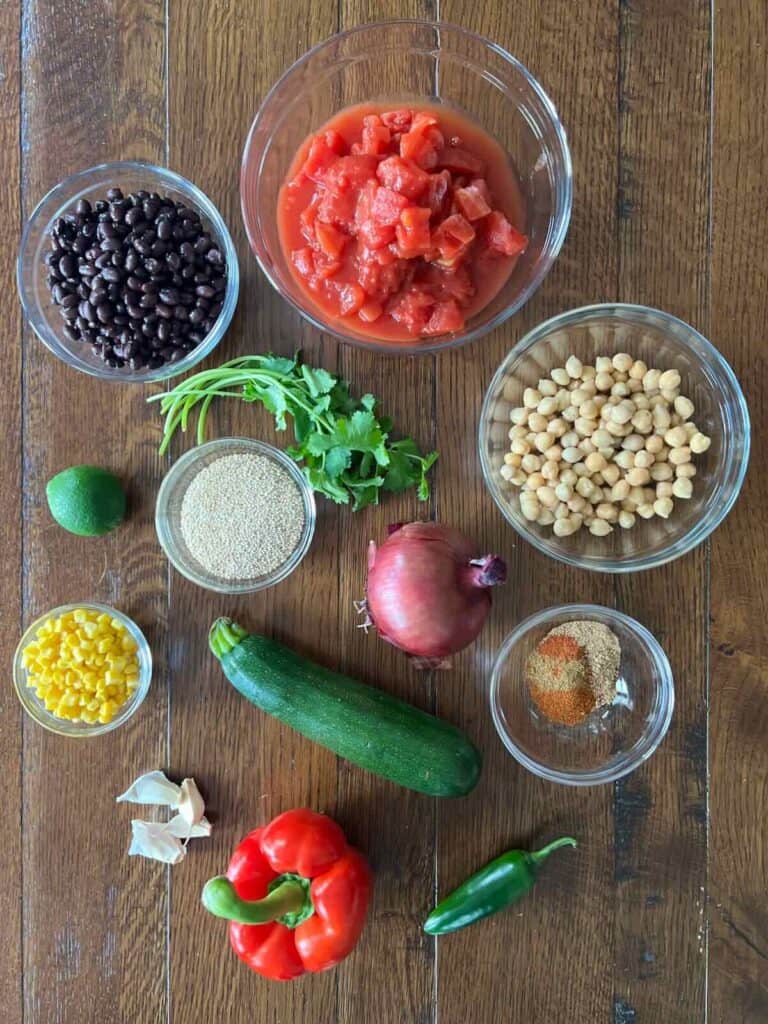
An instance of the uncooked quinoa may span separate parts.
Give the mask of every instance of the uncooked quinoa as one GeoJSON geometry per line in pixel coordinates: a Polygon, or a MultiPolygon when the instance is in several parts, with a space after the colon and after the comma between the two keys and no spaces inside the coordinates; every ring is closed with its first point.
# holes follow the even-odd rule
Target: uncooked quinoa
{"type": "Polygon", "coordinates": [[[273,572],[287,560],[299,544],[304,526],[304,507],[300,490],[286,469],[262,454],[235,454],[220,457],[203,468],[194,478],[186,490],[181,506],[181,532],[190,553],[209,574],[225,580],[249,579],[273,572]]]}

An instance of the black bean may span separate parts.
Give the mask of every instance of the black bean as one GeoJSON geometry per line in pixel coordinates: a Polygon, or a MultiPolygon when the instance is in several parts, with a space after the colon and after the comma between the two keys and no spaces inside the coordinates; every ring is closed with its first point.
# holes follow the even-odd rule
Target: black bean
{"type": "Polygon", "coordinates": [[[65,308],[76,308],[79,304],[77,293],[70,293],[68,294],[64,294],[60,300],[60,305],[65,308]]]}
{"type": "Polygon", "coordinates": [[[114,308],[108,303],[104,303],[97,307],[96,311],[98,319],[105,324],[112,322],[114,318],[114,308]]]}
{"type": "Polygon", "coordinates": [[[89,328],[89,323],[87,319],[80,316],[79,315],[75,321],[75,325],[81,333],[85,333],[89,328]]]}
{"type": "Polygon", "coordinates": [[[152,293],[145,293],[140,296],[139,303],[140,307],[144,309],[154,309],[158,304],[158,296],[152,293]]]}
{"type": "Polygon", "coordinates": [[[163,262],[157,259],[151,257],[145,260],[144,265],[148,273],[153,275],[160,273],[163,269],[163,262]]]}
{"type": "Polygon", "coordinates": [[[210,299],[214,297],[216,293],[214,288],[207,284],[201,284],[196,287],[195,292],[197,296],[206,299],[210,299]]]}
{"type": "Polygon", "coordinates": [[[201,324],[205,319],[205,313],[201,310],[197,308],[194,308],[189,315],[190,322],[196,325],[201,324]]]}
{"type": "Polygon", "coordinates": [[[118,187],[111,187],[107,192],[106,196],[107,200],[111,202],[123,199],[123,194],[122,190],[118,187]]]}
{"type": "Polygon", "coordinates": [[[110,215],[115,222],[119,222],[123,220],[128,209],[128,205],[126,201],[120,198],[119,200],[112,202],[109,209],[110,215]]]}
{"type": "Polygon", "coordinates": [[[157,335],[160,340],[164,342],[168,340],[170,336],[170,326],[165,320],[157,324],[157,335]]]}
{"type": "Polygon", "coordinates": [[[63,333],[67,339],[74,343],[80,340],[80,332],[68,323],[63,326],[63,333]]]}
{"type": "Polygon", "coordinates": [[[151,251],[151,243],[147,241],[143,237],[138,239],[133,243],[136,251],[143,256],[149,255],[151,251]]]}
{"type": "Polygon", "coordinates": [[[144,214],[141,207],[134,206],[127,211],[125,215],[125,221],[130,227],[134,227],[144,220],[144,214]]]}
{"type": "Polygon", "coordinates": [[[158,303],[156,307],[156,313],[165,319],[171,319],[173,316],[173,309],[169,306],[162,303],[158,303]]]}
{"type": "Polygon", "coordinates": [[[64,307],[59,307],[62,316],[66,319],[71,321],[77,319],[78,315],[78,309],[75,307],[66,308],[64,307]]]}
{"type": "Polygon", "coordinates": [[[117,251],[112,254],[112,265],[117,268],[123,268],[125,261],[125,257],[122,251],[117,251]]]}
{"type": "Polygon", "coordinates": [[[141,320],[144,315],[144,310],[139,305],[128,303],[126,306],[128,316],[135,320],[141,320]]]}
{"type": "Polygon", "coordinates": [[[84,262],[79,268],[79,272],[82,277],[92,278],[98,275],[99,269],[91,262],[84,262]]]}
{"type": "Polygon", "coordinates": [[[75,257],[70,254],[68,254],[61,257],[58,264],[58,268],[61,275],[65,278],[70,279],[74,279],[77,273],[77,261],[75,257]]]}
{"type": "Polygon", "coordinates": [[[212,304],[209,309],[209,317],[216,319],[221,311],[223,304],[222,302],[217,302],[212,304]]]}
{"type": "Polygon", "coordinates": [[[134,251],[130,251],[126,254],[125,263],[125,269],[129,272],[134,272],[140,263],[138,255],[134,251]]]}
{"type": "Polygon", "coordinates": [[[55,303],[59,304],[68,293],[63,289],[61,284],[57,282],[53,285],[51,289],[52,297],[55,303]]]}
{"type": "Polygon", "coordinates": [[[94,204],[94,210],[97,215],[108,211],[108,202],[104,200],[97,200],[94,204]]]}
{"type": "Polygon", "coordinates": [[[112,256],[109,252],[101,252],[94,261],[96,266],[101,269],[111,264],[112,256]]]}
{"type": "Polygon", "coordinates": [[[225,261],[221,252],[218,248],[211,248],[206,254],[205,258],[206,258],[208,262],[216,266],[222,265],[225,261]]]}
{"type": "Polygon", "coordinates": [[[109,265],[101,270],[101,277],[106,281],[110,283],[118,283],[123,279],[124,275],[120,269],[109,265]]]}
{"type": "Polygon", "coordinates": [[[160,290],[160,300],[164,303],[170,305],[177,305],[180,299],[180,293],[174,288],[164,288],[160,290]]]}
{"type": "Polygon", "coordinates": [[[122,240],[118,237],[106,237],[101,241],[100,246],[102,251],[109,252],[119,251],[123,245],[122,240]]]}

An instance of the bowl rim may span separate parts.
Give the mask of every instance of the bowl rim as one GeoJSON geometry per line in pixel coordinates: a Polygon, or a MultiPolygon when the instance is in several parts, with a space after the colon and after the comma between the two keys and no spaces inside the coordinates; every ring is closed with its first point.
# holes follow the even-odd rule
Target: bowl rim
{"type": "Polygon", "coordinates": [[[686,321],[658,308],[632,303],[597,303],[567,310],[535,325],[510,349],[496,370],[486,390],[480,414],[477,443],[483,478],[486,487],[503,517],[523,539],[544,555],[574,567],[596,572],[627,573],[659,567],[688,553],[707,539],[721,524],[730,512],[739,496],[748,467],[751,445],[751,426],[748,406],[738,379],[730,365],[713,343],[686,321]],[[736,477],[730,490],[715,516],[707,513],[676,541],[671,541],[654,555],[639,555],[618,563],[609,554],[599,559],[592,559],[560,549],[552,550],[532,531],[508,515],[506,506],[494,481],[494,471],[490,463],[485,444],[488,418],[495,391],[507,372],[508,367],[543,338],[577,321],[586,321],[596,317],[627,318],[637,323],[650,317],[688,332],[703,348],[716,369],[727,381],[735,397],[734,408],[743,425],[744,441],[736,477]]]}
{"type": "MultiPolygon", "coordinates": [[[[35,205],[22,230],[16,262],[16,286],[26,322],[32,329],[35,335],[56,358],[71,368],[95,378],[120,384],[143,384],[167,380],[186,372],[205,359],[217,346],[228,329],[237,306],[240,282],[239,262],[231,233],[219,209],[202,189],[174,170],[145,160],[119,160],[99,163],[76,172],[62,179],[45,193],[35,205]],[[156,174],[190,198],[204,211],[204,215],[223,240],[227,273],[227,283],[223,306],[212,329],[199,345],[184,358],[175,363],[168,363],[142,376],[124,376],[118,371],[107,371],[101,367],[73,361],[56,349],[45,332],[40,333],[30,313],[31,305],[24,283],[24,260],[29,244],[30,236],[44,206],[56,198],[58,193],[63,195],[94,174],[143,172],[156,174]]],[[[60,203],[54,216],[48,219],[45,231],[64,208],[77,200],[77,190],[74,195],[60,203]]]]}
{"type": "Polygon", "coordinates": [[[153,671],[153,662],[151,648],[142,630],[130,616],[115,607],[94,601],[64,603],[40,614],[24,630],[14,652],[12,663],[14,689],[24,711],[34,722],[51,733],[73,739],[84,739],[102,735],[112,731],[124,724],[133,716],[145,700],[150,687],[153,671]],[[37,629],[47,620],[78,609],[83,609],[105,613],[121,621],[138,645],[137,654],[140,666],[139,682],[134,693],[117,711],[113,719],[107,723],[81,723],[77,725],[67,719],[58,719],[41,706],[37,697],[26,684],[26,671],[21,664],[22,653],[37,629]]]}
{"type": "MultiPolygon", "coordinates": [[[[385,355],[399,356],[427,354],[458,348],[476,340],[500,326],[526,304],[540,287],[560,253],[569,229],[573,202],[573,164],[565,129],[552,99],[524,64],[503,47],[484,36],[451,22],[412,18],[396,18],[368,22],[336,33],[317,43],[289,66],[275,82],[264,97],[250,126],[241,158],[240,185],[240,203],[242,219],[251,250],[262,272],[278,295],[315,328],[339,342],[385,355]],[[410,26],[457,34],[481,44],[497,54],[521,74],[538,99],[551,123],[562,156],[564,173],[560,183],[562,207],[559,218],[555,223],[548,253],[529,282],[511,302],[486,323],[458,336],[446,335],[442,341],[438,339],[403,343],[388,343],[382,339],[356,337],[340,333],[303,306],[284,290],[254,245],[255,232],[251,230],[244,200],[244,184],[250,151],[261,122],[274,97],[290,76],[304,66],[319,53],[333,44],[372,29],[410,26]]],[[[261,177],[267,153],[266,147],[260,155],[256,178],[261,177]]]]}
{"type": "Polygon", "coordinates": [[[177,459],[164,476],[157,494],[154,519],[157,538],[164,553],[173,567],[185,578],[201,588],[218,593],[234,595],[256,593],[270,588],[288,577],[305,557],[313,541],[316,525],[317,513],[314,492],[306,478],[294,461],[280,448],[258,439],[238,436],[229,436],[215,439],[190,448],[177,459]],[[288,559],[255,585],[236,581],[218,581],[212,576],[203,577],[191,567],[177,559],[168,547],[168,538],[171,533],[167,526],[167,508],[171,495],[177,486],[184,470],[209,452],[234,446],[252,452],[257,452],[271,458],[288,471],[300,491],[305,511],[305,522],[300,541],[288,559]]]}
{"type": "Polygon", "coordinates": [[[491,713],[498,736],[510,754],[527,770],[548,781],[571,786],[582,787],[611,783],[631,773],[652,756],[668,732],[675,705],[674,678],[668,657],[656,637],[640,622],[623,612],[604,606],[587,603],[568,603],[544,608],[524,618],[505,638],[494,657],[489,694],[491,713]],[[532,629],[563,615],[603,622],[618,622],[641,641],[654,664],[659,678],[660,705],[650,727],[628,752],[636,751],[633,757],[620,767],[565,770],[554,769],[528,755],[517,745],[504,727],[500,708],[499,693],[501,674],[511,649],[532,629]]]}

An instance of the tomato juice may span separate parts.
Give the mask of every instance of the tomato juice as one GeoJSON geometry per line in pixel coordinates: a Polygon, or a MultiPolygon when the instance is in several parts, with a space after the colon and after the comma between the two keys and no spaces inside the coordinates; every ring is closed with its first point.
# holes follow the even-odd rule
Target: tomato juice
{"type": "Polygon", "coordinates": [[[302,144],[289,169],[278,198],[278,226],[282,248],[293,276],[320,320],[372,339],[401,343],[463,330],[466,321],[486,306],[503,287],[528,240],[521,232],[525,221],[523,201],[515,175],[503,148],[475,123],[453,109],[437,105],[398,108],[383,104],[366,104],[343,109],[302,144]]]}

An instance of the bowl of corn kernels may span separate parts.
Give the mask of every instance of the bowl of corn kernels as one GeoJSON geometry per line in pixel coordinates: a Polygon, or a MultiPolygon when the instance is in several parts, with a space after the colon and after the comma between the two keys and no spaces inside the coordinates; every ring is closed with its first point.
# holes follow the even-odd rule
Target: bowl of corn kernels
{"type": "Polygon", "coordinates": [[[65,605],[47,612],[29,625],[16,648],[13,668],[16,691],[24,709],[37,723],[52,732],[76,738],[97,736],[119,727],[135,713],[148,692],[152,673],[151,651],[142,632],[132,620],[118,610],[104,605],[90,603],[65,605]]]}
{"type": "Polygon", "coordinates": [[[604,572],[628,572],[661,565],[692,550],[719,526],[737,499],[746,472],[750,447],[750,421],[745,399],[733,371],[715,347],[691,326],[663,311],[635,305],[605,304],[568,311],[532,329],[509,353],[490,384],[481,413],[479,449],[485,483],[501,512],[517,532],[543,553],[574,566],[604,572]]]}

